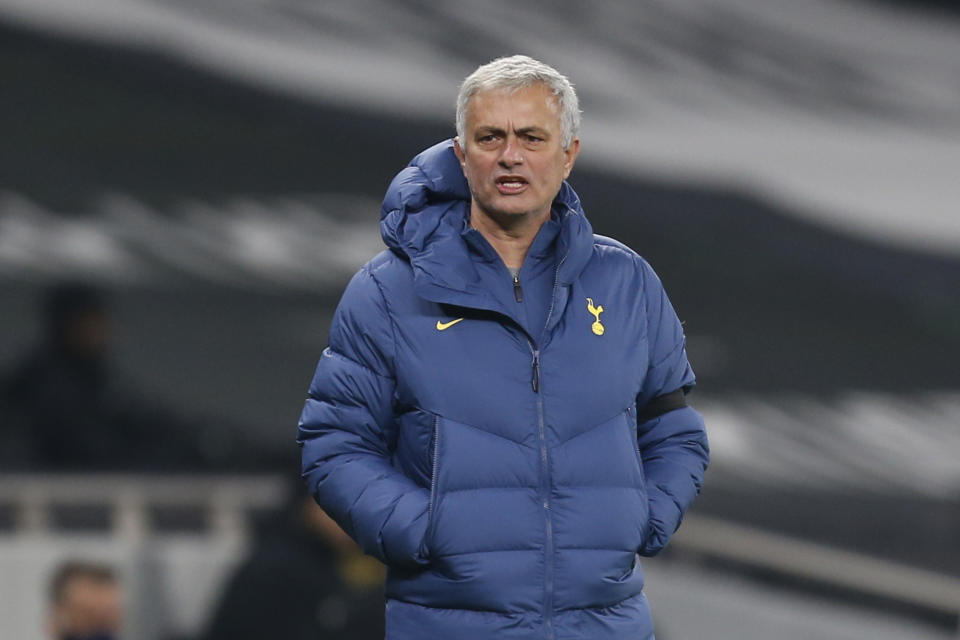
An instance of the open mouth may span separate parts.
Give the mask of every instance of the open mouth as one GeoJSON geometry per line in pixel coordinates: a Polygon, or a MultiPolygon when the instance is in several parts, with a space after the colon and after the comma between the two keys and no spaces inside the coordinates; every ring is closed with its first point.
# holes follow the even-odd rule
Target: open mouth
{"type": "Polygon", "coordinates": [[[508,176],[501,176],[495,180],[498,189],[501,193],[509,195],[519,193],[525,190],[528,185],[527,181],[523,177],[510,175],[508,176]]]}

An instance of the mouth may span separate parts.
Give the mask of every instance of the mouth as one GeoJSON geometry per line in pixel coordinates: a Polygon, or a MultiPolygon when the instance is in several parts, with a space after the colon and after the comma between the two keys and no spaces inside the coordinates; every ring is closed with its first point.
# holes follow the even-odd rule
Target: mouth
{"type": "Polygon", "coordinates": [[[508,195],[512,195],[520,193],[526,190],[528,183],[523,177],[514,175],[499,176],[495,181],[498,190],[501,194],[508,195]]]}

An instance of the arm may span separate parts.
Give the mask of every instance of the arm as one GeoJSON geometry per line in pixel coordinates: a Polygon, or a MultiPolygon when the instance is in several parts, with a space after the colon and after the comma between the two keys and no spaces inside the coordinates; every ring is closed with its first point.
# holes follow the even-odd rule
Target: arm
{"type": "Polygon", "coordinates": [[[331,517],[368,553],[388,564],[412,566],[427,563],[421,546],[426,532],[429,492],[391,466],[389,444],[394,427],[393,400],[395,384],[389,346],[393,344],[393,327],[379,286],[367,269],[362,269],[350,282],[337,309],[331,328],[329,345],[319,361],[299,423],[298,440],[302,450],[302,472],[310,492],[331,517]]]}
{"type": "Polygon", "coordinates": [[[646,299],[650,364],[637,400],[638,414],[638,444],[643,461],[649,502],[649,527],[640,554],[651,557],[663,549],[680,524],[684,513],[699,493],[709,457],[709,450],[703,420],[699,413],[685,404],[682,398],[695,384],[695,378],[686,356],[683,329],[658,277],[648,265],[644,262],[644,295],[646,299]]]}

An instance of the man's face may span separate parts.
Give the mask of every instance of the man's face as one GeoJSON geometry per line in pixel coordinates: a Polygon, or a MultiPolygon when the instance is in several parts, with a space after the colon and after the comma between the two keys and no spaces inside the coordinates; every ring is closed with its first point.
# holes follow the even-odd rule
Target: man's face
{"type": "Polygon", "coordinates": [[[562,183],[570,174],[579,149],[579,140],[575,139],[566,151],[562,146],[562,134],[557,99],[545,85],[538,84],[513,91],[498,89],[477,92],[470,100],[466,115],[465,140],[456,139],[455,150],[469,184],[473,199],[471,212],[484,214],[502,223],[509,223],[513,217],[526,215],[534,219],[548,217],[551,204],[562,183]]]}
{"type": "Polygon", "coordinates": [[[55,639],[64,638],[102,637],[117,634],[121,625],[121,599],[118,585],[112,581],[107,581],[78,576],[69,581],[65,587],[61,600],[54,606],[51,623],[51,634],[55,639]]]}
{"type": "Polygon", "coordinates": [[[88,310],[71,318],[65,329],[65,342],[64,347],[70,355],[96,361],[102,361],[106,359],[110,340],[110,323],[106,313],[101,310],[88,310]]]}

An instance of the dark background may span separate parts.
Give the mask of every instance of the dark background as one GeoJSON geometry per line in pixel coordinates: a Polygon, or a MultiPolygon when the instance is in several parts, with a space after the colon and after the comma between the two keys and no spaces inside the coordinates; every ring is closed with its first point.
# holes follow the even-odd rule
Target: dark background
{"type": "MultiPolygon", "coordinates": [[[[710,423],[710,409],[757,401],[781,404],[796,398],[820,407],[787,439],[828,441],[848,395],[865,392],[902,401],[922,415],[931,392],[954,397],[960,387],[960,247],[945,251],[821,227],[801,209],[744,187],[684,177],[609,172],[590,160],[588,139],[572,180],[596,232],[619,239],[646,257],[661,277],[686,328],[690,357],[699,378],[693,404],[701,403],[710,423]]],[[[9,199],[0,203],[0,234],[13,232],[15,215],[56,225],[99,219],[105,196],[119,194],[173,225],[189,222],[183,203],[204,203],[225,220],[238,198],[264,204],[287,197],[309,202],[313,194],[351,194],[369,207],[324,208],[324,214],[378,236],[378,202],[391,177],[423,148],[452,135],[454,86],[449,87],[451,111],[447,120],[286,93],[195,67],[167,51],[23,26],[0,16],[0,191],[30,204],[15,211],[9,199]]],[[[149,277],[90,277],[109,292],[115,331],[112,363],[131,384],[178,413],[218,423],[255,441],[271,459],[295,459],[296,420],[337,299],[351,272],[371,256],[356,254],[353,268],[332,264],[322,286],[237,273],[218,280],[140,248],[149,277]]],[[[960,508],[956,492],[874,488],[840,492],[812,478],[794,478],[784,484],[732,480],[720,438],[706,487],[696,511],[960,576],[960,508]]],[[[52,262],[48,268],[14,268],[0,256],[0,367],[15,362],[38,336],[36,305],[47,286],[75,274],[52,262]]],[[[754,80],[772,96],[788,102],[801,98],[856,116],[860,108],[893,120],[918,116],[858,102],[858,78],[852,70],[823,63],[811,50],[811,67],[824,86],[802,96],[794,86],[754,80]],[[852,86],[848,101],[832,102],[827,84],[852,86]]],[[[447,23],[431,45],[468,70],[502,52],[511,41],[479,40],[468,26],[447,23]]],[[[696,36],[685,45],[719,75],[730,72],[725,43],[716,33],[691,31],[696,36]]],[[[955,2],[878,2],[882,6],[955,23],[958,14],[955,2]]],[[[939,418],[945,443],[960,429],[956,412],[939,418]]],[[[792,451],[760,449],[762,454],[791,459],[792,451]]],[[[804,64],[788,55],[780,64],[804,64]]]]}

